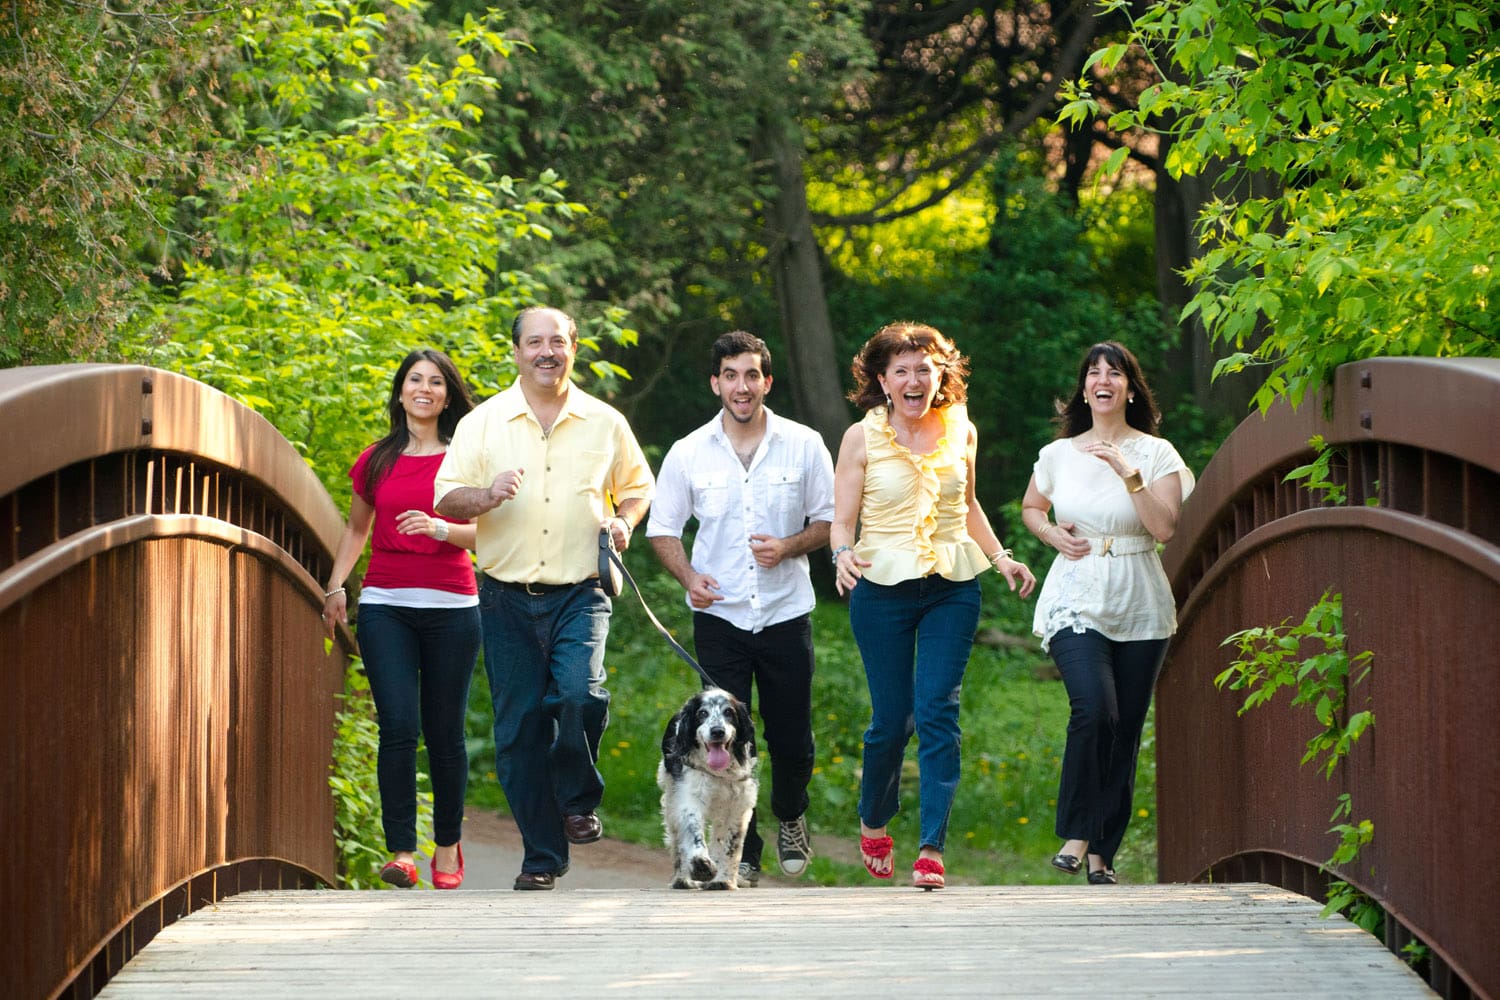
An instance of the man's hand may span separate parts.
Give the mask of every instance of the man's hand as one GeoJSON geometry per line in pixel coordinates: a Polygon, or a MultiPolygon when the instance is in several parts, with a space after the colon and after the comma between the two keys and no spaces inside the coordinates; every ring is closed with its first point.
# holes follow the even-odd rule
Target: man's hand
{"type": "Polygon", "coordinates": [[[786,557],[787,551],[785,540],[777,537],[763,534],[751,534],[750,539],[750,547],[757,563],[762,568],[768,569],[775,567],[786,557]]]}
{"type": "Polygon", "coordinates": [[[623,552],[628,548],[632,534],[631,526],[624,518],[617,515],[608,518],[600,523],[600,529],[609,531],[617,552],[623,552]]]}
{"type": "Polygon", "coordinates": [[[691,606],[698,610],[706,609],[716,602],[724,599],[717,582],[713,577],[706,574],[695,574],[687,588],[688,595],[691,606]]]}
{"type": "Polygon", "coordinates": [[[497,475],[489,488],[490,496],[496,507],[515,497],[518,493],[524,478],[524,469],[506,470],[497,475]]]}

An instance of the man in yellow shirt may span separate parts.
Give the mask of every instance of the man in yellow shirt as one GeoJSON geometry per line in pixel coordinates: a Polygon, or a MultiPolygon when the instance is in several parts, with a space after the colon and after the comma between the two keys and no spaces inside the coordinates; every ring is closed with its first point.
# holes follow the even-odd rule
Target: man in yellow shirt
{"type": "Polygon", "coordinates": [[[452,519],[475,519],[486,671],[492,694],[497,774],[524,842],[525,856],[514,889],[549,890],[569,866],[569,844],[589,843],[603,835],[597,811],[605,786],[596,761],[609,707],[603,659],[612,604],[598,581],[598,531],[607,528],[622,551],[647,511],[655,486],[647,461],[622,414],[571,384],[577,348],[577,323],[561,310],[539,307],[522,310],[512,325],[512,340],[519,373],[516,383],[475,408],[459,422],[435,482],[436,511],[452,519]]]}

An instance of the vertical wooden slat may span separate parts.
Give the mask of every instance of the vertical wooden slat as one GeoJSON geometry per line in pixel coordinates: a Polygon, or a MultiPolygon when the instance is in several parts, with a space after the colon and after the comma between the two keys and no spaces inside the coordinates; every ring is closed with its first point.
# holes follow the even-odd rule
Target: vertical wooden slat
{"type": "Polygon", "coordinates": [[[332,811],[326,775],[333,730],[333,700],[343,681],[339,658],[325,656],[316,632],[318,595],[339,527],[338,514],[297,453],[262,420],[204,385],[156,372],[152,394],[143,402],[139,367],[62,366],[21,373],[0,370],[0,529],[0,650],[8,718],[0,730],[0,832],[9,844],[48,846],[47,879],[30,863],[0,866],[0,906],[6,928],[24,928],[0,975],[8,997],[91,996],[166,924],[240,887],[240,871],[253,868],[255,884],[322,884],[334,878],[332,811]],[[237,684],[269,693],[249,695],[261,711],[287,716],[253,747],[230,747],[237,684]],[[233,573],[255,578],[248,605],[235,610],[256,642],[236,645],[230,624],[233,573]],[[238,755],[244,772],[269,776],[241,802],[228,771],[238,755]],[[233,854],[230,828],[251,854],[233,854]],[[253,526],[233,520],[249,512],[253,526]]]}
{"type": "Polygon", "coordinates": [[[1157,692],[1159,865],[1163,880],[1242,876],[1237,858],[1278,858],[1254,876],[1321,898],[1329,879],[1318,867],[1334,852],[1330,815],[1340,793],[1350,794],[1356,820],[1372,819],[1376,837],[1355,862],[1333,873],[1381,903],[1400,943],[1417,937],[1433,949],[1433,986],[1446,996],[1500,996],[1500,866],[1454,863],[1464,844],[1487,843],[1500,834],[1500,686],[1494,651],[1500,643],[1500,451],[1492,416],[1500,410],[1500,361],[1436,362],[1430,359],[1385,359],[1340,369],[1330,418],[1317,403],[1249,419],[1230,437],[1203,475],[1163,559],[1179,603],[1179,627],[1157,692]],[[1216,690],[1211,679],[1234,658],[1221,641],[1235,630],[1300,619],[1326,589],[1343,594],[1348,652],[1373,651],[1375,668],[1365,684],[1351,691],[1351,711],[1371,706],[1377,720],[1331,780],[1300,761],[1306,740],[1318,728],[1309,710],[1292,710],[1285,695],[1240,717],[1241,694],[1216,690]],[[1316,433],[1338,448],[1330,478],[1348,483],[1346,504],[1337,508],[1299,488],[1299,501],[1254,527],[1244,517],[1242,497],[1280,482],[1286,471],[1313,458],[1305,442],[1316,433]]]}

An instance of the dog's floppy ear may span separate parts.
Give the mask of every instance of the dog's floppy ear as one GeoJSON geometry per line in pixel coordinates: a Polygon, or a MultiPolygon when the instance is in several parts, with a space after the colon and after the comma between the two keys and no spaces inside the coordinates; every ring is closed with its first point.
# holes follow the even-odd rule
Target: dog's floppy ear
{"type": "Polygon", "coordinates": [[[735,715],[736,738],[734,742],[734,752],[737,759],[747,761],[757,755],[754,723],[753,718],[746,703],[736,698],[733,702],[735,715]]]}
{"type": "Polygon", "coordinates": [[[670,761],[684,757],[692,750],[696,737],[694,722],[700,700],[699,695],[695,695],[670,719],[663,736],[661,750],[664,759],[670,761]]]}

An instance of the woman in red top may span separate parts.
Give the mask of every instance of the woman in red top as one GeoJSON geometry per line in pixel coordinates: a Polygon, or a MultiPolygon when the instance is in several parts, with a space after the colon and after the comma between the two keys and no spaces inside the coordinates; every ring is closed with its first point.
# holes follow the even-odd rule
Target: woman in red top
{"type": "Polygon", "coordinates": [[[360,557],[373,528],[372,554],[360,588],[357,636],[378,714],[379,744],[377,770],[386,845],[393,857],[381,870],[381,879],[402,888],[416,886],[416,753],[419,737],[426,737],[434,800],[434,837],[437,847],[431,862],[432,883],[439,889],[458,888],[464,876],[460,839],[468,771],[464,724],[470,683],[481,639],[476,577],[469,553],[475,543],[475,526],[441,519],[433,512],[434,479],[458,420],[473,407],[454,362],[438,350],[420,349],[406,356],[394,376],[388,404],[391,432],[364,450],[350,471],[353,487],[349,520],[335,556],[322,615],[331,636],[336,623],[348,622],[344,581],[360,557]]]}

